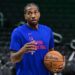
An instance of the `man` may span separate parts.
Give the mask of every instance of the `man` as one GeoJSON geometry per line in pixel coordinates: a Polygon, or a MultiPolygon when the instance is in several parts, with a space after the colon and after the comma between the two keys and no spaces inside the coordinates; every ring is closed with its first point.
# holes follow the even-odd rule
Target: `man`
{"type": "Polygon", "coordinates": [[[24,16],[27,23],[17,28],[15,28],[12,34],[11,39],[10,49],[11,59],[12,63],[16,63],[16,71],[17,75],[49,75],[49,72],[45,67],[43,62],[45,54],[50,50],[50,51],[54,50],[54,40],[52,32],[52,30],[46,26],[42,25],[38,23],[40,17],[40,13],[39,9],[37,5],[33,3],[31,3],[27,5],[24,9],[24,16]]]}

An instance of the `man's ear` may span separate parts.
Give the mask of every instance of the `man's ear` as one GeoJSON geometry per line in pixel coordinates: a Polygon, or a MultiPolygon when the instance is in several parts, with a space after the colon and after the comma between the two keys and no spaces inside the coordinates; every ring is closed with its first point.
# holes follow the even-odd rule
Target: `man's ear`
{"type": "Polygon", "coordinates": [[[39,11],[39,19],[41,15],[39,11]]]}

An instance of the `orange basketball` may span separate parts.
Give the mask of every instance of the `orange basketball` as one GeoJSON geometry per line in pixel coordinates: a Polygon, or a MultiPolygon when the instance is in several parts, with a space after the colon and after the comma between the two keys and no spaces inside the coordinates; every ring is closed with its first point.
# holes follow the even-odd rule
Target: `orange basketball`
{"type": "Polygon", "coordinates": [[[64,66],[62,65],[65,65],[65,59],[61,53],[57,51],[49,51],[44,57],[44,64],[47,69],[54,72],[57,68],[58,69],[57,72],[62,70],[63,68],[64,70],[64,66]],[[60,66],[62,66],[61,70],[60,68],[59,70],[60,66]]]}

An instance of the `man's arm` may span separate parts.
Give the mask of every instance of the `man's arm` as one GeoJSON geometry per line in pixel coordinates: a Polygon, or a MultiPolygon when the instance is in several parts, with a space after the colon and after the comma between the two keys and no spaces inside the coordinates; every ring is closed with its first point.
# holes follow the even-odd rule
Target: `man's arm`
{"type": "Polygon", "coordinates": [[[10,58],[12,63],[14,64],[21,61],[24,54],[24,52],[18,51],[19,52],[13,51],[11,49],[10,54],[10,58]]]}
{"type": "Polygon", "coordinates": [[[17,52],[12,50],[10,51],[10,55],[11,61],[13,64],[21,61],[23,57],[24,53],[28,53],[29,52],[34,53],[36,49],[35,50],[35,45],[38,44],[34,41],[33,41],[29,43],[27,43],[18,51],[17,52]]]}
{"type": "Polygon", "coordinates": [[[49,49],[49,51],[54,51],[54,48],[50,48],[52,49],[49,49]]]}

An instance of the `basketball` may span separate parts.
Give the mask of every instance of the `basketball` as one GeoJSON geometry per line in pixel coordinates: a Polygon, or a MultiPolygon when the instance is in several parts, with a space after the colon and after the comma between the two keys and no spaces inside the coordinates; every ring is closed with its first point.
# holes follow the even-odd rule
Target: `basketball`
{"type": "Polygon", "coordinates": [[[58,72],[64,69],[64,66],[63,66],[65,63],[65,58],[64,57],[60,52],[56,51],[49,51],[44,57],[44,64],[46,68],[50,71],[54,71],[53,72],[57,69],[58,69],[57,72],[58,72]],[[60,66],[62,66],[61,70],[60,67],[60,66]]]}

